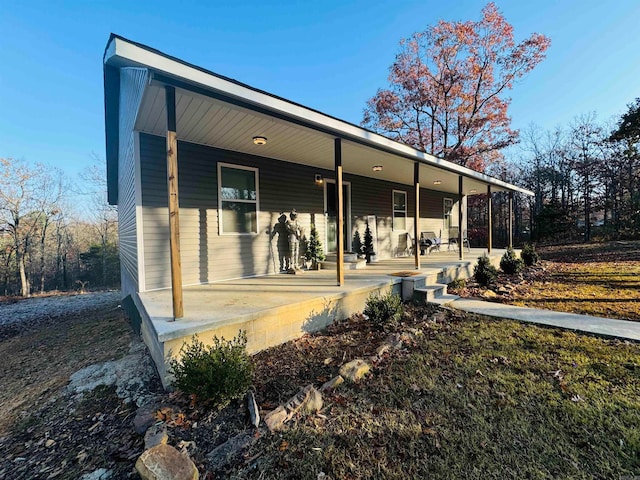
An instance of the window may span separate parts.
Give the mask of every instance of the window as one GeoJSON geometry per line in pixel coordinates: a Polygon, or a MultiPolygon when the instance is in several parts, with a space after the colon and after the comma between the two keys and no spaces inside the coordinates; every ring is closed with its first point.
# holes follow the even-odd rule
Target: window
{"type": "Polygon", "coordinates": [[[218,186],[220,234],[258,234],[257,218],[258,206],[258,170],[254,168],[236,166],[224,164],[218,164],[218,186]]]}
{"type": "Polygon", "coordinates": [[[453,226],[452,222],[453,200],[450,198],[444,198],[443,209],[444,230],[448,232],[451,227],[453,226]]]}
{"type": "Polygon", "coordinates": [[[393,230],[406,230],[406,218],[407,214],[406,205],[406,192],[393,190],[393,230]]]}

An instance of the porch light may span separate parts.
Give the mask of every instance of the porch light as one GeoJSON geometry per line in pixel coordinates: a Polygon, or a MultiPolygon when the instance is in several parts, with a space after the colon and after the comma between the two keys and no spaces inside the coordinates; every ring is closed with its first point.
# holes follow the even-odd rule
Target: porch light
{"type": "Polygon", "coordinates": [[[265,145],[267,142],[267,138],[263,136],[254,136],[252,140],[255,145],[265,145]]]}
{"type": "Polygon", "coordinates": [[[378,172],[382,171],[383,167],[382,165],[376,165],[372,167],[372,169],[374,172],[378,172]]]}
{"type": "Polygon", "coordinates": [[[471,188],[470,193],[473,194],[477,193],[477,190],[476,189],[472,189],[471,188]]]}
{"type": "Polygon", "coordinates": [[[435,185],[441,185],[442,183],[442,181],[440,180],[436,180],[432,183],[435,185]]]}
{"type": "Polygon", "coordinates": [[[315,178],[314,180],[316,185],[322,185],[323,183],[323,178],[321,174],[315,174],[315,178]]]}

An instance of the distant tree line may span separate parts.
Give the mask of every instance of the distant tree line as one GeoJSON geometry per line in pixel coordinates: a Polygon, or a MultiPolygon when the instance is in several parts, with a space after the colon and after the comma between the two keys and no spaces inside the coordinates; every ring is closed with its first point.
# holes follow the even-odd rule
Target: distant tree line
{"type": "Polygon", "coordinates": [[[595,114],[584,115],[575,119],[567,128],[558,128],[552,131],[544,131],[534,126],[530,127],[523,137],[523,156],[515,162],[522,182],[536,194],[529,200],[531,232],[533,240],[557,242],[600,239],[627,239],[640,237],[640,98],[638,98],[616,122],[610,125],[599,123],[595,114]]]}
{"type": "Polygon", "coordinates": [[[75,188],[60,170],[40,164],[31,164],[24,160],[9,158],[0,158],[0,295],[16,295],[25,296],[55,290],[61,291],[115,287],[119,285],[120,279],[117,230],[117,214],[115,208],[107,204],[105,176],[98,162],[84,170],[79,187],[75,188]]]}

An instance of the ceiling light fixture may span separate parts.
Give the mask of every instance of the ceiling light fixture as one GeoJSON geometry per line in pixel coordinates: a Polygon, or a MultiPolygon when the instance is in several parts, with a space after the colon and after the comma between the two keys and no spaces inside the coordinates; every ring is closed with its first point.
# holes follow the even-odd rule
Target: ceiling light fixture
{"type": "Polygon", "coordinates": [[[374,172],[378,172],[382,171],[383,167],[382,165],[376,165],[372,167],[372,169],[374,172]]]}
{"type": "Polygon", "coordinates": [[[470,193],[473,194],[477,193],[477,190],[476,189],[472,189],[471,188],[470,193]]]}
{"type": "Polygon", "coordinates": [[[263,136],[254,136],[252,140],[255,145],[265,145],[267,142],[267,138],[263,136]]]}
{"type": "Polygon", "coordinates": [[[432,183],[435,185],[441,185],[442,183],[442,181],[440,180],[436,180],[432,183]]]}

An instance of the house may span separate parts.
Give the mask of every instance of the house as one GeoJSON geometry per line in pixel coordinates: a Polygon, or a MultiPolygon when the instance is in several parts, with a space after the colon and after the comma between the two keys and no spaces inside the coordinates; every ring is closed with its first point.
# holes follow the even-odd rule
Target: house
{"type": "MultiPolygon", "coordinates": [[[[140,315],[145,339],[150,346],[160,370],[168,352],[158,325],[148,323],[150,316],[142,298],[148,292],[170,290],[172,309],[164,318],[178,326],[190,306],[183,301],[183,290],[192,286],[278,274],[271,232],[280,214],[295,208],[306,233],[314,223],[327,253],[336,252],[336,286],[345,285],[343,258],[357,229],[362,235],[368,223],[374,233],[378,258],[387,259],[406,254],[408,245],[424,231],[441,233],[445,242],[449,226],[460,226],[460,237],[466,226],[466,195],[496,191],[532,192],[424,153],[357,126],[188,63],[154,49],[112,34],[104,52],[106,151],[109,202],[118,206],[123,298],[134,316],[140,315]]],[[[421,257],[415,252],[415,268],[420,268],[421,257]]]]}

